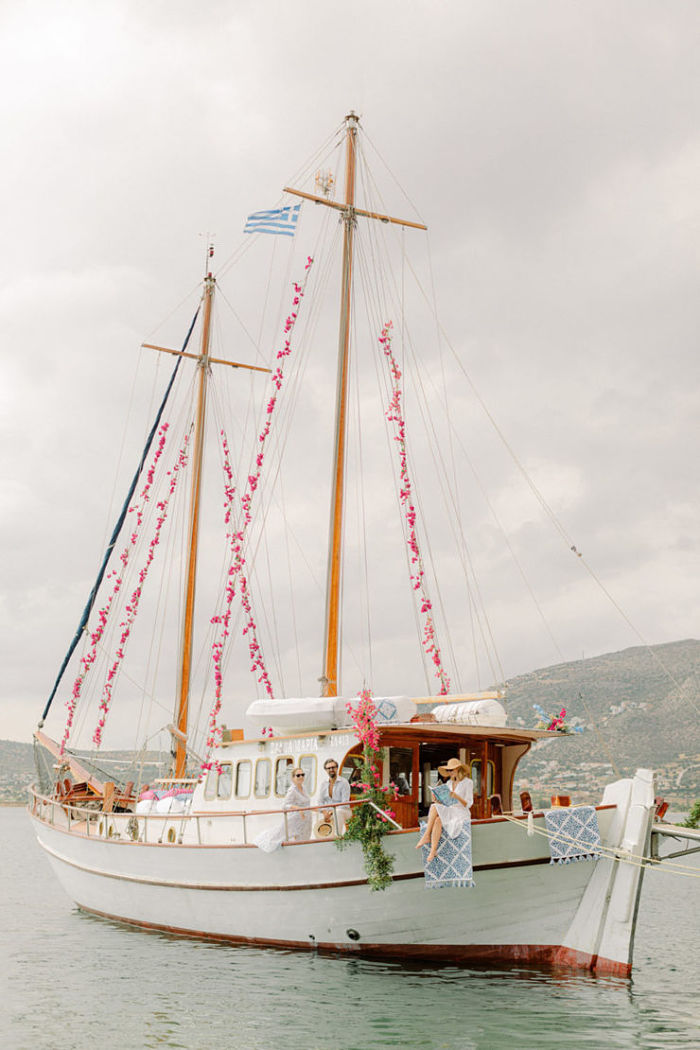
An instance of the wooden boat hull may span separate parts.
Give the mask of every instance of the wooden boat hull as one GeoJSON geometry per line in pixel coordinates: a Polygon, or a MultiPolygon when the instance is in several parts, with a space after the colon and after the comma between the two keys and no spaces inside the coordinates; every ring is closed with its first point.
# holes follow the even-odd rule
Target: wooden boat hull
{"type": "MultiPolygon", "coordinates": [[[[630,975],[636,911],[643,867],[614,856],[611,851],[638,857],[645,852],[653,816],[653,781],[649,771],[639,771],[636,777],[609,786],[598,814],[605,855],[593,861],[551,865],[547,842],[542,834],[527,836],[527,822],[497,819],[474,823],[473,849],[475,887],[427,891],[414,832],[393,833],[385,842],[395,857],[395,880],[386,892],[373,892],[367,887],[359,845],[340,851],[329,841],[288,844],[269,855],[252,846],[207,842],[200,829],[201,842],[167,842],[167,829],[174,821],[162,820],[162,842],[135,842],[126,837],[128,814],[114,815],[111,837],[64,823],[35,804],[32,814],[38,838],[67,893],[83,910],[138,926],[213,940],[388,958],[432,960],[455,963],[483,962],[572,967],[620,976],[630,975]]],[[[541,831],[541,816],[534,823],[541,831]]]]}

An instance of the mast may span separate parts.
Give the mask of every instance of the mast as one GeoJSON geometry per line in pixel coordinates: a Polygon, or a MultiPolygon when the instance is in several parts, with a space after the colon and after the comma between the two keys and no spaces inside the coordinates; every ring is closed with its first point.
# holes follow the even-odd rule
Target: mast
{"type": "Polygon", "coordinates": [[[329,535],[329,549],[327,573],[324,660],[322,683],[322,696],[334,696],[338,694],[339,680],[339,652],[341,585],[341,574],[347,421],[348,382],[354,230],[356,221],[354,205],[355,201],[356,145],[358,118],[352,111],[346,118],[346,161],[345,204],[342,216],[344,225],[336,409],[335,449],[329,535]]]}
{"type": "Polygon", "coordinates": [[[322,696],[337,696],[340,683],[340,623],[342,576],[342,547],[347,421],[349,358],[354,231],[358,216],[382,222],[423,230],[428,228],[423,224],[360,208],[355,206],[356,146],[359,118],[352,110],[346,117],[346,163],[345,202],[341,203],[288,186],[283,191],[339,211],[344,225],[336,409],[335,449],[329,535],[329,548],[327,572],[324,659],[322,679],[322,696]]]}
{"type": "Polygon", "coordinates": [[[184,618],[181,649],[181,660],[178,702],[176,713],[175,753],[174,776],[179,779],[185,775],[187,760],[187,733],[194,621],[194,607],[199,531],[200,507],[207,391],[210,362],[209,352],[211,317],[215,280],[210,271],[204,281],[203,301],[204,305],[200,352],[198,361],[199,381],[194,440],[192,482],[190,504],[188,560],[184,600],[184,618]]]}

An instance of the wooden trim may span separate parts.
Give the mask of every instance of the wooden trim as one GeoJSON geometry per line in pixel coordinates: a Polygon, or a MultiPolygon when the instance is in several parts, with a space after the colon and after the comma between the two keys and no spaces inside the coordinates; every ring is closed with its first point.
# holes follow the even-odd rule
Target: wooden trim
{"type": "MultiPolygon", "coordinates": [[[[234,368],[240,368],[267,373],[271,373],[271,369],[260,366],[256,366],[208,356],[208,362],[213,363],[227,365],[234,368]]],[[[185,357],[196,360],[201,360],[201,354],[197,354],[159,346],[154,344],[142,343],[142,347],[156,350],[180,357],[185,357]]]]}
{"type": "Polygon", "coordinates": [[[61,756],[59,745],[40,730],[36,730],[33,735],[36,741],[60,762],[65,762],[78,782],[86,782],[88,786],[96,795],[103,795],[105,784],[96,777],[90,774],[86,768],[74,758],[65,752],[61,756]]]}
{"type": "Polygon", "coordinates": [[[378,220],[385,223],[390,223],[416,229],[427,230],[427,226],[423,224],[397,218],[381,213],[373,212],[342,203],[331,201],[324,197],[284,186],[283,191],[341,211],[346,211],[350,206],[353,214],[378,220]]]}

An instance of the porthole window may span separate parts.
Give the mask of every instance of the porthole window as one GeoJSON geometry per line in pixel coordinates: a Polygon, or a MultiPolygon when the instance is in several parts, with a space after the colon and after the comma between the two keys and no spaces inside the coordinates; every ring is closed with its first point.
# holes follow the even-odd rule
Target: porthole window
{"type": "Polygon", "coordinates": [[[217,799],[227,800],[231,798],[232,790],[232,763],[228,762],[221,764],[217,788],[217,799]]]}
{"type": "Polygon", "coordinates": [[[237,763],[236,769],[235,792],[236,798],[247,798],[250,796],[251,784],[252,764],[250,760],[242,760],[237,763]]]}
{"type": "Polygon", "coordinates": [[[292,756],[285,756],[277,759],[275,773],[275,794],[281,798],[285,795],[291,783],[291,774],[295,764],[292,756]]]}
{"type": "Polygon", "coordinates": [[[208,771],[204,788],[204,795],[205,799],[210,800],[216,798],[218,781],[218,771],[215,767],[208,771]]]}
{"type": "Polygon", "coordinates": [[[309,796],[313,796],[316,792],[317,780],[317,761],[315,755],[308,754],[300,756],[299,763],[300,768],[306,773],[304,784],[304,789],[309,796]]]}
{"type": "Polygon", "coordinates": [[[256,760],[254,791],[255,798],[264,798],[268,796],[270,792],[271,782],[271,762],[269,758],[261,758],[256,760]]]}

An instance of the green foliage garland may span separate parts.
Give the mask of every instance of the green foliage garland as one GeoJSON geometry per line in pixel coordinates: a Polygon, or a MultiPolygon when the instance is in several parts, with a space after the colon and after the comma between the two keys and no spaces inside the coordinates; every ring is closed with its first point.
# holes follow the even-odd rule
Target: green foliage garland
{"type": "Polygon", "coordinates": [[[679,826],[688,828],[697,829],[700,825],[700,800],[696,800],[693,805],[687,819],[679,824],[679,826]]]}
{"type": "Polygon", "coordinates": [[[393,783],[387,788],[381,787],[380,764],[383,755],[379,747],[379,732],[376,725],[377,711],[368,690],[362,690],[359,704],[348,703],[347,707],[353,721],[357,735],[363,746],[362,760],[359,764],[360,780],[352,785],[361,792],[346,826],[344,834],[335,841],[338,848],[343,849],[352,842],[359,842],[363,850],[365,871],[370,889],[374,891],[386,889],[391,884],[395,857],[385,852],[382,840],[390,829],[388,820],[371,805],[370,801],[390,817],[395,815],[387,805],[396,798],[396,787],[393,783]]]}

